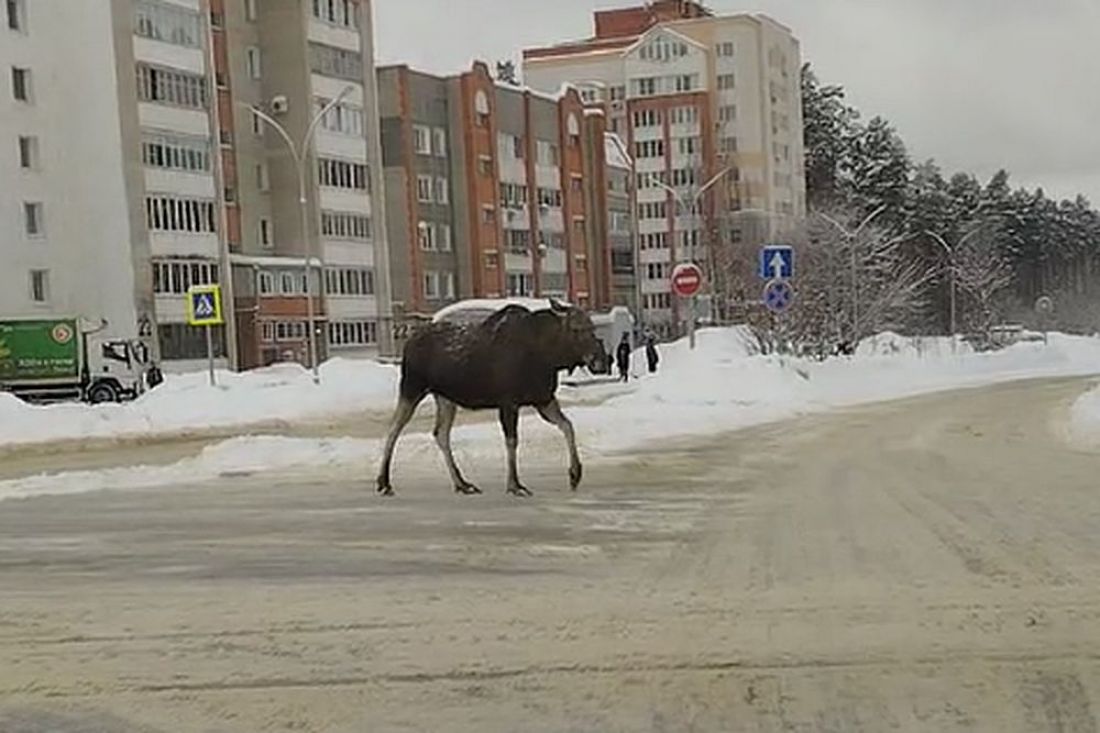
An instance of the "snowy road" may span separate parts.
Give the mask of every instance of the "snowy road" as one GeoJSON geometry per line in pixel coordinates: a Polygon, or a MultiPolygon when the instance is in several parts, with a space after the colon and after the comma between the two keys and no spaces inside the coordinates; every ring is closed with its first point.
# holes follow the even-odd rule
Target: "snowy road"
{"type": "Polygon", "coordinates": [[[1004,385],[822,415],[704,440],[683,440],[612,462],[590,461],[586,485],[577,496],[566,493],[563,467],[537,456],[523,464],[537,499],[523,504],[500,497],[500,465],[468,467],[490,494],[472,501],[452,497],[435,465],[399,464],[399,499],[385,502],[365,493],[367,480],[338,467],[273,478],[241,477],[194,486],[4,502],[0,514],[0,727],[4,733],[315,731],[559,731],[902,730],[1095,731],[1100,714],[1100,454],[1071,449],[1058,433],[1072,402],[1091,385],[1083,379],[1004,385]]]}

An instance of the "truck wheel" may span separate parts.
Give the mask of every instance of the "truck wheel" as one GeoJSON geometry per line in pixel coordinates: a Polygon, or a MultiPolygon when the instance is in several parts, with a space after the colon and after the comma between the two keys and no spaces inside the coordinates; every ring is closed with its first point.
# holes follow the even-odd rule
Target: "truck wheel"
{"type": "Polygon", "coordinates": [[[99,404],[111,402],[117,402],[119,396],[115,388],[111,385],[107,383],[100,383],[93,386],[88,393],[88,402],[92,404],[99,404]]]}

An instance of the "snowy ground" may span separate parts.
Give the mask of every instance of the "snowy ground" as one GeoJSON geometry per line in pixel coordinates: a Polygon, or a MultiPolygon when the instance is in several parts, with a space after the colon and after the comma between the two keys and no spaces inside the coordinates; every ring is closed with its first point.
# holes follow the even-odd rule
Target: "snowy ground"
{"type": "Polygon", "coordinates": [[[1076,442],[1085,446],[1093,447],[1100,445],[1100,386],[1079,398],[1074,404],[1070,411],[1069,429],[1071,438],[1076,442]]]}
{"type": "MultiPolygon", "coordinates": [[[[752,356],[744,333],[737,329],[707,329],[698,334],[698,350],[690,351],[684,341],[663,347],[660,373],[633,380],[629,385],[598,383],[563,390],[564,402],[604,398],[598,406],[574,406],[569,412],[577,426],[582,451],[590,457],[631,450],[655,440],[710,434],[844,406],[1031,377],[1081,376],[1100,372],[1100,339],[1052,335],[1049,344],[1025,343],[992,354],[974,354],[961,347],[956,354],[947,339],[910,340],[888,334],[863,343],[855,357],[821,363],[780,357],[752,356]]],[[[337,360],[326,365],[319,388],[299,367],[279,367],[241,375],[221,374],[219,388],[209,388],[202,373],[177,377],[133,404],[92,408],[80,405],[30,407],[0,394],[0,448],[54,440],[164,435],[204,429],[290,421],[366,411],[389,411],[396,391],[396,369],[374,363],[337,360]]],[[[148,488],[241,473],[348,465],[365,472],[377,462],[380,441],[347,439],[323,440],[241,436],[209,448],[199,456],[168,467],[139,467],[64,474],[0,482],[0,498],[80,492],[108,488],[148,488]]],[[[457,428],[454,443],[459,462],[502,461],[503,449],[495,421],[457,428]]],[[[521,427],[525,455],[548,458],[563,453],[559,434],[529,415],[521,427]]],[[[410,435],[400,444],[398,461],[439,460],[436,448],[427,435],[410,435]]],[[[1092,428],[1100,437],[1100,395],[1099,391],[1082,400],[1074,410],[1074,431],[1092,428]]],[[[633,370],[638,374],[645,361],[639,353],[633,370]]]]}

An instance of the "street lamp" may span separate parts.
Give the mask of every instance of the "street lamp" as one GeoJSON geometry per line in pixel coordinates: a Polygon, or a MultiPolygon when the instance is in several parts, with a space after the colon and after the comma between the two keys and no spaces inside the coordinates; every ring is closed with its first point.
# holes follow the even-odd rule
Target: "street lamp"
{"type": "Polygon", "coordinates": [[[856,253],[857,241],[860,234],[871,222],[888,209],[888,205],[883,204],[866,217],[854,231],[850,231],[836,220],[823,212],[816,212],[820,217],[838,229],[844,237],[849,240],[852,295],[853,347],[857,346],[859,341],[860,324],[858,271],[856,253]]]}
{"type": "Polygon", "coordinates": [[[933,239],[944,249],[948,256],[950,276],[950,323],[953,351],[957,350],[957,274],[958,268],[956,260],[956,252],[972,237],[978,234],[981,230],[980,223],[975,229],[963,236],[954,247],[948,244],[945,238],[934,232],[926,230],[925,234],[933,239]]]}
{"type": "MultiPolygon", "coordinates": [[[[344,88],[339,95],[328,103],[312,118],[300,143],[296,144],[287,129],[270,115],[253,105],[241,104],[274,129],[286,145],[294,162],[298,178],[302,244],[305,251],[305,284],[307,304],[307,321],[311,370],[314,383],[320,384],[313,287],[311,273],[313,262],[313,248],[309,230],[308,217],[307,176],[307,157],[319,124],[326,115],[355,90],[350,84],[344,88]]],[[[319,274],[319,280],[323,281],[323,270],[319,274]]]]}
{"type": "Polygon", "coordinates": [[[637,181],[637,165],[636,160],[627,149],[625,144],[617,134],[612,133],[608,137],[623,157],[629,164],[629,179],[627,185],[629,199],[631,227],[631,243],[634,272],[634,293],[635,309],[639,322],[639,327],[643,329],[646,325],[641,290],[640,241],[638,210],[637,181]]]}
{"type": "MultiPolygon", "coordinates": [[[[698,224],[697,217],[697,210],[699,201],[709,190],[729,173],[732,167],[726,167],[698,189],[693,196],[689,207],[685,199],[677,189],[660,181],[656,177],[651,175],[648,179],[651,184],[666,191],[674,197],[683,211],[690,212],[693,224],[698,224]]],[[[689,301],[688,327],[689,337],[689,347],[694,350],[696,343],[695,333],[696,307],[696,296],[692,296],[689,301]]],[[[695,237],[689,237],[689,256],[686,260],[695,265],[695,237]]],[[[676,216],[674,216],[671,234],[673,243],[675,243],[676,233],[676,216]]]]}

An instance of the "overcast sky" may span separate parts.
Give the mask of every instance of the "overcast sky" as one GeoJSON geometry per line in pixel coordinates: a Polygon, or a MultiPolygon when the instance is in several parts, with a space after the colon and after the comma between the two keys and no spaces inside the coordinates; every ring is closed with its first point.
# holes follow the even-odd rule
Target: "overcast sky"
{"type": "MultiPolygon", "coordinates": [[[[844,84],[853,103],[868,117],[880,114],[896,124],[916,160],[935,157],[947,171],[970,170],[985,178],[1001,167],[1008,169],[1017,185],[1042,186],[1052,195],[1068,196],[1080,191],[1100,206],[1100,0],[712,0],[707,4],[718,13],[764,12],[792,28],[802,44],[804,59],[812,62],[823,82],[844,84]]],[[[403,63],[436,73],[452,73],[467,68],[472,59],[518,58],[521,48],[591,35],[593,9],[639,4],[641,0],[375,0],[376,34],[380,63],[403,63]]]]}

